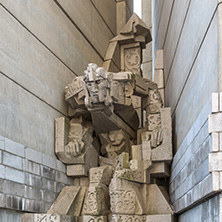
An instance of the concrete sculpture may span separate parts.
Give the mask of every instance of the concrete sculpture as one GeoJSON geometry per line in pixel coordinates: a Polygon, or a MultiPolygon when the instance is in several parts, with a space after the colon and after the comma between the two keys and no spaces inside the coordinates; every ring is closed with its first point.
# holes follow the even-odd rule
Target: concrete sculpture
{"type": "MultiPolygon", "coordinates": [[[[121,47],[121,72],[111,72],[109,68],[99,67],[95,64],[90,63],[81,77],[75,77],[72,83],[65,88],[65,99],[69,106],[68,111],[69,119],[63,117],[55,119],[55,152],[59,160],[67,165],[67,175],[74,178],[74,186],[64,187],[57,199],[47,213],[58,215],[65,214],[81,222],[102,221],[118,221],[131,222],[160,221],[159,216],[166,222],[173,221],[173,211],[167,196],[167,177],[169,177],[169,165],[172,159],[171,124],[171,113],[170,108],[164,108],[161,96],[156,83],[142,77],[140,68],[141,62],[141,52],[150,37],[149,28],[134,14],[120,34],[111,41],[111,46],[121,47]]],[[[107,49],[115,52],[112,47],[107,49]]]]}

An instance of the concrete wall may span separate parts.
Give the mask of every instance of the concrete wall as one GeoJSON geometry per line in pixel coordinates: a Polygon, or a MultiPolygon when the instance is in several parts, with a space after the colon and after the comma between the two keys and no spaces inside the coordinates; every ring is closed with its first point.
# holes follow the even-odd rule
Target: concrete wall
{"type": "MultiPolygon", "coordinates": [[[[213,221],[209,219],[204,220],[199,216],[189,219],[196,213],[204,211],[200,203],[221,190],[219,179],[220,177],[219,172],[211,172],[209,168],[209,153],[213,152],[212,137],[208,131],[208,116],[212,111],[212,101],[211,97],[212,93],[221,91],[221,66],[219,62],[221,57],[221,1],[215,0],[210,1],[206,0],[186,0],[182,1],[176,0],[152,0],[153,64],[155,64],[155,51],[159,49],[164,49],[164,68],[165,96],[166,106],[172,107],[173,133],[173,144],[175,156],[172,165],[172,173],[170,181],[170,190],[171,200],[174,206],[175,211],[179,214],[179,221],[213,221]],[[187,213],[182,213],[187,209],[187,213]]],[[[213,214],[209,206],[208,212],[212,216],[213,214]]]]}
{"type": "MultiPolygon", "coordinates": [[[[101,66],[110,40],[116,35],[119,24],[117,20],[117,0],[40,0],[36,1],[32,0],[19,1],[9,0],[0,0],[0,28],[1,32],[0,39],[0,145],[0,188],[1,207],[9,209],[42,212],[47,210],[65,184],[72,184],[72,180],[66,177],[64,165],[56,159],[54,152],[54,118],[67,115],[67,107],[64,101],[64,87],[70,83],[75,76],[82,75],[88,63],[93,62],[101,66]]],[[[125,13],[124,22],[132,13],[133,7],[132,0],[125,1],[125,13]]],[[[17,217],[15,212],[5,210],[1,213],[0,221],[14,221],[7,218],[10,214],[12,218],[17,217]]]]}

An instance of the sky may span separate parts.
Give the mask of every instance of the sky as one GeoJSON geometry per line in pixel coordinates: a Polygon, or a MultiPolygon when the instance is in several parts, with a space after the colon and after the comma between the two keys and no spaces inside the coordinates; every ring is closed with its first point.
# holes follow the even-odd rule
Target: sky
{"type": "Polygon", "coordinates": [[[140,18],[141,16],[141,0],[134,0],[134,11],[140,18]]]}

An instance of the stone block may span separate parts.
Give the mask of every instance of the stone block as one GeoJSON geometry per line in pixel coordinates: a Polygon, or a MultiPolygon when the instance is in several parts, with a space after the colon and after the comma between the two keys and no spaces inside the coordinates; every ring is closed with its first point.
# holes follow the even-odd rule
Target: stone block
{"type": "Polygon", "coordinates": [[[56,160],[58,160],[54,158],[43,153],[42,156],[42,164],[53,169],[56,169],[56,160]]]}
{"type": "Polygon", "coordinates": [[[74,217],[66,215],[50,214],[32,214],[26,213],[21,215],[21,222],[39,222],[43,221],[48,222],[73,222],[75,221],[74,217]]]}
{"type": "Polygon", "coordinates": [[[33,187],[40,187],[38,188],[42,187],[42,180],[44,179],[39,176],[28,173],[25,173],[25,184],[33,187]]]}
{"type": "Polygon", "coordinates": [[[25,180],[25,173],[22,171],[17,170],[9,167],[5,167],[5,178],[8,180],[24,184],[25,180]]]}
{"type": "Polygon", "coordinates": [[[169,165],[164,162],[156,162],[152,164],[152,168],[150,169],[150,173],[153,178],[165,178],[170,176],[170,169],[169,165]]]}
{"type": "Polygon", "coordinates": [[[222,152],[217,152],[215,153],[209,153],[209,171],[212,172],[218,171],[222,171],[222,152]]]}
{"type": "Polygon", "coordinates": [[[85,187],[73,186],[65,186],[60,193],[56,200],[51,207],[47,213],[52,214],[67,215],[78,216],[80,215],[84,197],[86,189],[85,187]]]}
{"type": "Polygon", "coordinates": [[[10,195],[6,194],[6,208],[17,210],[24,210],[24,201],[25,199],[21,197],[13,195],[10,195]]]}
{"type": "Polygon", "coordinates": [[[220,109],[219,102],[219,97],[218,93],[212,93],[212,113],[220,112],[219,111],[219,107],[220,109]]]}
{"type": "MultiPolygon", "coordinates": [[[[92,167],[96,167],[98,164],[98,154],[96,150],[92,145],[92,141],[93,139],[88,129],[80,123],[78,122],[71,122],[76,120],[74,119],[73,119],[69,122],[67,118],[63,117],[60,117],[55,119],[55,152],[60,161],[67,164],[85,164],[92,167]],[[77,129],[82,127],[82,131],[78,138],[74,139],[74,141],[69,141],[70,135],[72,138],[72,131],[76,131],[77,129]],[[75,153],[74,151],[75,147],[77,150],[77,148],[81,150],[79,153],[75,153]],[[66,151],[69,147],[72,151],[66,151]],[[75,141],[77,145],[73,148],[73,144],[75,145],[75,141]],[[80,142],[82,146],[82,149],[80,149],[80,142]],[[88,131],[84,133],[83,132],[83,131],[88,131]],[[67,145],[70,144],[70,146],[67,145]],[[80,139],[81,141],[78,140],[80,139]]],[[[54,163],[53,160],[49,160],[51,161],[45,161],[50,163],[50,162],[54,163]]]]}
{"type": "Polygon", "coordinates": [[[150,141],[143,141],[142,144],[142,159],[145,160],[151,160],[151,145],[150,141]]]}
{"type": "Polygon", "coordinates": [[[169,214],[173,215],[174,213],[173,209],[168,200],[166,197],[166,195],[163,191],[163,190],[159,188],[156,184],[151,184],[153,185],[143,185],[142,190],[142,195],[144,203],[146,207],[145,210],[145,214],[149,215],[160,214],[169,214]]]}
{"type": "Polygon", "coordinates": [[[145,174],[143,173],[145,173],[143,169],[141,170],[136,170],[126,169],[122,169],[120,170],[116,170],[114,174],[114,177],[117,178],[130,181],[141,183],[144,183],[145,177],[144,178],[145,174]]]}
{"type": "Polygon", "coordinates": [[[89,182],[90,182],[88,177],[80,177],[79,180],[79,184],[82,188],[82,186],[88,187],[89,186],[89,182]]]}
{"type": "Polygon", "coordinates": [[[154,75],[154,82],[156,82],[158,86],[158,89],[163,88],[164,88],[164,73],[163,69],[157,69],[159,70],[155,70],[154,75]]]}
{"type": "Polygon", "coordinates": [[[120,179],[116,178],[113,178],[109,186],[110,201],[112,214],[117,214],[138,215],[143,215],[144,213],[144,207],[141,194],[139,190],[139,184],[125,180],[120,179]]]}
{"type": "Polygon", "coordinates": [[[23,159],[20,157],[7,152],[4,152],[3,155],[3,164],[7,166],[9,166],[13,168],[20,169],[18,170],[23,170],[23,159]]]}
{"type": "Polygon", "coordinates": [[[89,167],[85,165],[67,165],[67,176],[76,177],[84,176],[88,176],[89,167]]]}
{"type": "Polygon", "coordinates": [[[92,183],[87,189],[85,198],[82,211],[82,215],[92,215],[96,216],[103,215],[108,215],[109,211],[109,205],[110,207],[109,198],[109,193],[108,188],[106,185],[97,183],[92,183]]]}
{"type": "Polygon", "coordinates": [[[222,151],[222,133],[219,133],[219,141],[221,141],[219,146],[219,150],[222,151]]]}
{"type": "Polygon", "coordinates": [[[132,145],[132,159],[142,160],[142,146],[140,145],[132,145]]]}
{"type": "MultiPolygon", "coordinates": [[[[55,180],[56,176],[56,172],[57,173],[55,170],[45,166],[40,165],[42,166],[40,166],[41,176],[52,180],[55,180]]],[[[58,180],[57,178],[56,180],[58,180]]]]}
{"type": "Polygon", "coordinates": [[[2,164],[2,155],[3,151],[1,149],[0,151],[0,164],[2,164]]]}
{"type": "Polygon", "coordinates": [[[174,222],[174,218],[173,215],[169,214],[158,214],[154,215],[147,215],[146,218],[146,222],[174,222]]]}
{"type": "Polygon", "coordinates": [[[162,50],[157,50],[156,52],[155,65],[155,69],[164,69],[163,54],[163,50],[161,49],[162,50]]]}
{"type": "Polygon", "coordinates": [[[171,112],[171,108],[161,108],[161,116],[162,134],[163,140],[162,144],[153,149],[152,150],[151,157],[152,161],[156,162],[157,161],[162,161],[168,163],[170,163],[173,157],[172,144],[172,129],[171,112]]]}
{"type": "Polygon", "coordinates": [[[222,113],[212,113],[214,114],[210,114],[208,117],[208,129],[209,133],[216,132],[222,132],[222,113]]]}
{"type": "Polygon", "coordinates": [[[101,156],[99,156],[99,165],[102,166],[107,166],[105,165],[113,166],[114,164],[114,160],[101,156]]]}
{"type": "Polygon", "coordinates": [[[100,166],[102,167],[91,168],[89,172],[89,177],[90,183],[101,183],[107,185],[109,185],[113,172],[113,167],[111,166],[100,166]]]}
{"type": "Polygon", "coordinates": [[[55,180],[62,183],[67,183],[68,178],[66,174],[67,173],[63,173],[59,171],[55,171],[55,180]]]}
{"type": "Polygon", "coordinates": [[[65,163],[64,165],[61,161],[57,160],[56,163],[56,169],[64,173],[66,172],[66,168],[65,163]]]}
{"type": "Polygon", "coordinates": [[[42,192],[40,188],[36,187],[26,186],[25,184],[24,189],[24,197],[29,198],[27,199],[41,200],[42,192]]]}
{"type": "Polygon", "coordinates": [[[34,162],[38,163],[42,163],[42,153],[33,149],[29,148],[25,148],[25,158],[34,162]]]}
{"type": "Polygon", "coordinates": [[[0,180],[0,192],[12,195],[23,197],[24,195],[24,185],[20,183],[12,182],[14,181],[4,180],[0,180]]]}
{"type": "Polygon", "coordinates": [[[107,222],[107,216],[98,216],[88,215],[84,215],[79,217],[79,222],[89,222],[94,221],[107,222]]]}
{"type": "Polygon", "coordinates": [[[54,191],[55,184],[56,182],[52,180],[50,180],[46,178],[42,178],[42,188],[50,191],[54,191]]]}
{"type": "Polygon", "coordinates": [[[110,216],[110,221],[113,222],[118,222],[120,221],[125,222],[129,221],[134,222],[145,222],[146,220],[146,216],[142,215],[123,215],[117,214],[113,214],[111,215],[110,216]]]}
{"type": "Polygon", "coordinates": [[[37,163],[30,161],[26,159],[24,159],[23,162],[23,170],[30,173],[37,175],[40,175],[41,171],[40,170],[40,165],[37,163]]]}
{"type": "Polygon", "coordinates": [[[220,142],[219,141],[220,137],[220,133],[213,133],[211,134],[212,146],[209,148],[211,148],[211,152],[218,152],[219,150],[219,146],[220,142]]]}
{"type": "Polygon", "coordinates": [[[7,138],[5,138],[5,150],[9,152],[17,155],[23,157],[25,156],[25,150],[24,145],[21,144],[13,141],[7,138]]]}
{"type": "Polygon", "coordinates": [[[0,194],[0,206],[1,208],[5,208],[6,206],[6,195],[1,193],[0,194]]]}
{"type": "Polygon", "coordinates": [[[114,163],[116,169],[130,168],[129,167],[129,153],[124,152],[122,153],[118,156],[115,158],[114,163]]]}
{"type": "Polygon", "coordinates": [[[0,178],[4,179],[5,177],[5,166],[1,165],[0,166],[0,178]]]}
{"type": "Polygon", "coordinates": [[[4,140],[0,140],[0,150],[4,150],[5,148],[5,141],[4,140]]]}

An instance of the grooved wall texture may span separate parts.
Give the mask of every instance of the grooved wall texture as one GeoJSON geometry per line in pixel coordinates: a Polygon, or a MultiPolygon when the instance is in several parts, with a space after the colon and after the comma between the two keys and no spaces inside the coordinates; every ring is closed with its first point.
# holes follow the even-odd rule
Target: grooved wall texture
{"type": "Polygon", "coordinates": [[[165,97],[166,105],[172,108],[173,131],[173,142],[175,155],[172,165],[172,173],[170,181],[170,194],[172,203],[176,212],[180,214],[179,221],[184,222],[195,221],[221,221],[218,215],[222,213],[221,208],[213,210],[213,205],[219,204],[219,196],[210,200],[205,199],[211,194],[209,193],[220,189],[215,187],[219,185],[218,177],[218,173],[211,173],[209,169],[209,153],[212,152],[212,137],[208,131],[208,116],[212,111],[212,105],[211,96],[213,92],[218,92],[221,87],[221,67],[219,60],[221,57],[221,23],[222,7],[221,0],[157,0],[152,1],[153,64],[155,64],[155,51],[159,49],[164,49],[164,67],[165,97]],[[206,201],[203,205],[200,201],[206,201]],[[194,217],[195,214],[200,216],[194,217]]]}

